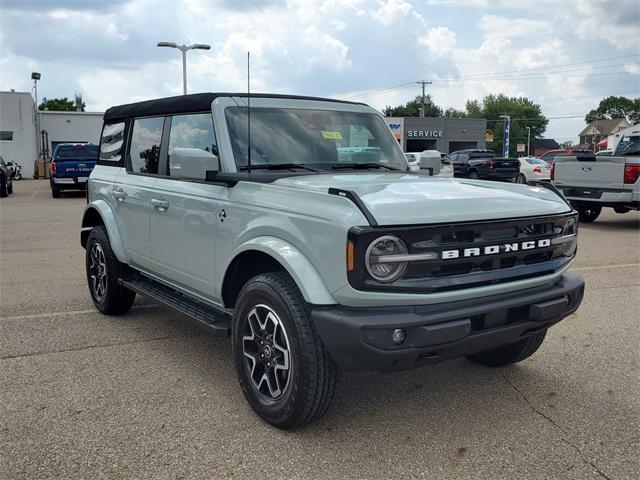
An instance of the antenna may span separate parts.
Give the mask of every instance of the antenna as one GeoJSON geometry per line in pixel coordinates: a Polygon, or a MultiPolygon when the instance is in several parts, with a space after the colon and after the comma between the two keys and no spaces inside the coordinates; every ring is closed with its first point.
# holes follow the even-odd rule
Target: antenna
{"type": "Polygon", "coordinates": [[[248,124],[247,125],[248,130],[247,135],[248,141],[247,164],[247,170],[249,175],[251,172],[251,119],[250,86],[250,53],[248,50],[247,55],[247,106],[248,104],[247,120],[248,124]]]}

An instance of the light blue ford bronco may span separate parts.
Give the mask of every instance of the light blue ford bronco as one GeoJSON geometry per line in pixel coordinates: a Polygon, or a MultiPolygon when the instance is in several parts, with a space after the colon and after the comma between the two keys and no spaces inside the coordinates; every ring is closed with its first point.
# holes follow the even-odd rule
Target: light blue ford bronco
{"type": "Polygon", "coordinates": [[[577,214],[551,184],[521,185],[462,179],[434,178],[410,171],[402,152],[378,112],[364,104],[298,96],[201,93],[117,106],[105,112],[99,160],[88,181],[88,203],[82,220],[81,243],[86,250],[86,272],[91,296],[98,310],[109,315],[125,314],[138,293],[179,311],[215,333],[230,337],[240,385],[251,407],[267,422],[285,429],[317,420],[327,411],[334,395],[339,369],[387,371],[408,369],[462,356],[486,366],[504,366],[527,358],[540,347],[548,328],[574,312],[583,300],[584,280],[567,271],[576,253],[577,214]]]}

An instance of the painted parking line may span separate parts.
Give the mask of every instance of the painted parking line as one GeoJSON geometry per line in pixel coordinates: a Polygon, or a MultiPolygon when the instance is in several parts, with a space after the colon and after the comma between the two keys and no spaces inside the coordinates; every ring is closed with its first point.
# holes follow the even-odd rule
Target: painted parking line
{"type": "Polygon", "coordinates": [[[38,185],[36,189],[32,194],[30,197],[30,199],[36,198],[34,197],[40,192],[42,185],[38,185]]]}
{"type": "Polygon", "coordinates": [[[584,271],[595,270],[606,269],[619,268],[636,267],[640,267],[640,263],[630,263],[628,264],[614,264],[610,265],[592,266],[583,267],[575,268],[571,268],[570,271],[584,271]]]}
{"type": "MultiPolygon", "coordinates": [[[[84,310],[65,311],[55,312],[47,312],[35,314],[20,315],[0,316],[0,320],[21,320],[50,318],[60,316],[70,316],[90,314],[94,313],[99,314],[100,312],[96,309],[86,309],[84,310]]],[[[161,306],[154,304],[149,304],[147,305],[138,305],[131,308],[131,310],[137,310],[154,308],[158,308],[161,306]]]]}

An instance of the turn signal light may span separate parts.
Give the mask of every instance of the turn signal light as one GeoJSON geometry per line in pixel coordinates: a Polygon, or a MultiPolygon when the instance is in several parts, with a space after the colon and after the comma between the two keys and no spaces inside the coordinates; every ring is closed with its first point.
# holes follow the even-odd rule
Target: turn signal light
{"type": "Polygon", "coordinates": [[[354,246],[353,242],[349,241],[347,243],[347,271],[349,272],[353,271],[355,267],[354,252],[354,246]]]}
{"type": "Polygon", "coordinates": [[[637,180],[640,175],[640,164],[629,163],[625,165],[624,176],[624,184],[635,184],[637,180]]]}
{"type": "Polygon", "coordinates": [[[53,175],[57,174],[56,173],[56,163],[57,162],[53,161],[51,163],[51,170],[53,175]]]}

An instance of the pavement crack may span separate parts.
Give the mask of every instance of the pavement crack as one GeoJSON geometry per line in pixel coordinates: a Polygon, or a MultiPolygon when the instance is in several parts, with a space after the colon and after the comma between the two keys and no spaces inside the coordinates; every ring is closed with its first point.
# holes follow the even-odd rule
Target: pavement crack
{"type": "Polygon", "coordinates": [[[123,342],[116,342],[105,344],[98,344],[81,347],[41,352],[36,352],[24,354],[19,354],[0,357],[0,360],[4,360],[20,358],[24,358],[61,353],[75,352],[99,348],[103,348],[115,346],[130,345],[139,344],[178,338],[197,338],[207,335],[203,334],[201,335],[170,335],[166,336],[140,340],[123,342]]]}
{"type": "Polygon", "coordinates": [[[512,382],[509,379],[504,373],[500,372],[501,375],[506,382],[521,398],[528,406],[531,410],[549,422],[560,432],[560,438],[564,443],[575,451],[580,459],[583,463],[592,467],[596,473],[606,480],[614,480],[606,474],[592,461],[586,458],[580,448],[572,443],[568,438],[567,432],[549,416],[534,405],[524,393],[512,382]]]}

